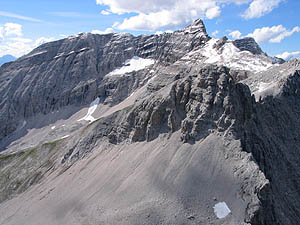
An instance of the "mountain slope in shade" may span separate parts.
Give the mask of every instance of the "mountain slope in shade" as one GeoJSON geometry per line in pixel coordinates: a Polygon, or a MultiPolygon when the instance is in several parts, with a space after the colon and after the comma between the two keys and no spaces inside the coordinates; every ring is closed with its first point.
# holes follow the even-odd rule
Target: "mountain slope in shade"
{"type": "Polygon", "coordinates": [[[11,55],[5,55],[1,57],[0,58],[0,66],[8,62],[11,62],[17,59],[13,56],[11,55]]]}
{"type": "Polygon", "coordinates": [[[299,152],[299,96],[300,81],[297,60],[284,63],[265,54],[252,38],[231,41],[226,38],[213,39],[208,36],[202,20],[198,20],[184,29],[171,34],[132,36],[128,34],[113,34],[103,35],[81,34],[43,45],[11,64],[1,67],[0,72],[2,107],[0,114],[3,129],[0,147],[4,150],[0,156],[0,224],[7,224],[61,224],[216,224],[231,225],[250,224],[254,225],[269,224],[291,225],[300,223],[299,212],[299,184],[300,158],[296,157],[299,152]],[[270,88],[267,84],[271,81],[277,83],[270,88]]]}

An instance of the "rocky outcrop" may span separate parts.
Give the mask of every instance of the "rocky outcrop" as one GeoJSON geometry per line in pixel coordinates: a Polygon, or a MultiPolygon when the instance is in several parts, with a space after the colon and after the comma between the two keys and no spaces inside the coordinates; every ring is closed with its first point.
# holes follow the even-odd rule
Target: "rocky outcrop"
{"type": "Polygon", "coordinates": [[[252,37],[246,37],[244,38],[235,40],[234,42],[233,40],[234,45],[242,51],[244,51],[245,50],[257,55],[265,54],[260,47],[252,37]]]}
{"type": "Polygon", "coordinates": [[[238,111],[243,109],[242,105],[251,105],[253,100],[250,96],[250,92],[247,87],[241,84],[236,84],[230,75],[228,69],[224,67],[209,66],[204,68],[186,68],[186,72],[181,79],[176,80],[165,86],[153,93],[150,97],[141,100],[134,106],[129,107],[127,116],[121,112],[100,120],[99,125],[95,132],[97,137],[108,137],[111,143],[117,144],[129,138],[132,142],[141,141],[150,141],[156,138],[161,134],[166,134],[170,135],[176,131],[181,130],[181,138],[183,142],[195,142],[208,136],[210,132],[218,131],[224,132],[233,126],[233,121],[238,119],[245,114],[238,111]],[[243,100],[240,96],[246,91],[247,95],[243,100]],[[105,128],[112,123],[109,130],[105,128]]]}

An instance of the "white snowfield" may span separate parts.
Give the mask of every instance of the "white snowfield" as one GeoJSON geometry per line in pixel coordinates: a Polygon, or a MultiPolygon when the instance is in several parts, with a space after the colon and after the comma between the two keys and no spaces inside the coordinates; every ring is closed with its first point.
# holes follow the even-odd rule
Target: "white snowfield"
{"type": "Polygon", "coordinates": [[[120,68],[116,69],[108,74],[106,75],[108,76],[117,75],[121,75],[127,73],[133,72],[134,71],[138,71],[143,69],[150,65],[154,64],[154,60],[152,59],[146,59],[135,56],[133,58],[125,61],[124,66],[123,66],[120,68]]]}
{"type": "Polygon", "coordinates": [[[261,82],[257,84],[258,89],[255,91],[253,93],[257,102],[261,98],[265,98],[267,96],[274,96],[278,94],[280,92],[279,81],[272,81],[272,82],[265,83],[267,82],[261,82]]]}
{"type": "Polygon", "coordinates": [[[86,116],[85,116],[77,121],[81,121],[84,120],[87,121],[92,122],[96,120],[92,115],[95,111],[96,110],[100,100],[98,96],[90,105],[87,113],[86,116]]]}
{"type": "Polygon", "coordinates": [[[207,42],[204,47],[198,50],[189,53],[182,59],[189,59],[195,56],[200,56],[204,57],[204,63],[210,64],[214,64],[226,66],[230,68],[241,70],[247,70],[256,73],[267,70],[269,68],[274,65],[268,57],[263,55],[259,56],[255,55],[248,51],[242,51],[236,47],[233,43],[229,41],[223,45],[219,50],[215,46],[220,39],[213,38],[207,42]]]}
{"type": "Polygon", "coordinates": [[[214,208],[214,212],[217,217],[217,218],[221,219],[226,217],[226,215],[227,217],[230,212],[231,214],[231,211],[225,202],[220,202],[216,204],[213,208],[214,208]]]}
{"type": "Polygon", "coordinates": [[[256,92],[262,92],[268,89],[272,84],[273,83],[268,83],[262,82],[258,84],[258,91],[256,92]]]}

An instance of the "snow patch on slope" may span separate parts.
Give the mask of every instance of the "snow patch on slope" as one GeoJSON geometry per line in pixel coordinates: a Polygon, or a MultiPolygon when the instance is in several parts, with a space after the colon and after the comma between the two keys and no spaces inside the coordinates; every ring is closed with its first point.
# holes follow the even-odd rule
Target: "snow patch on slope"
{"type": "Polygon", "coordinates": [[[133,58],[125,61],[124,66],[113,71],[108,74],[108,76],[113,75],[118,75],[128,73],[135,71],[141,70],[155,63],[153,59],[146,59],[135,56],[133,58]]]}
{"type": "Polygon", "coordinates": [[[218,39],[211,39],[204,48],[203,56],[207,57],[206,63],[213,63],[222,64],[228,67],[237,69],[253,71],[258,72],[266,70],[273,65],[271,62],[264,61],[259,58],[248,51],[241,51],[231,42],[225,43],[223,47],[219,50],[214,47],[218,39]]]}
{"type": "Polygon", "coordinates": [[[231,214],[231,211],[225,202],[220,202],[216,204],[213,208],[214,208],[214,212],[217,217],[217,218],[221,219],[226,217],[226,215],[227,217],[230,212],[231,214]]]}
{"type": "Polygon", "coordinates": [[[84,120],[87,121],[92,122],[96,120],[92,115],[95,111],[96,110],[100,100],[98,96],[90,105],[87,113],[86,116],[85,116],[77,121],[81,121],[84,120]]]}
{"type": "Polygon", "coordinates": [[[262,92],[266,90],[271,86],[269,85],[273,83],[266,83],[262,82],[260,83],[259,83],[258,87],[258,91],[256,92],[262,92]]]}
{"type": "Polygon", "coordinates": [[[62,137],[58,140],[64,139],[69,137],[71,135],[66,135],[62,137]]]}
{"type": "Polygon", "coordinates": [[[42,51],[40,52],[34,53],[26,56],[25,58],[29,58],[32,57],[46,53],[48,52],[46,51],[42,51]]]}
{"type": "Polygon", "coordinates": [[[19,128],[22,129],[27,125],[27,121],[24,120],[22,126],[19,128]]]}
{"type": "Polygon", "coordinates": [[[255,91],[253,93],[255,97],[256,101],[259,101],[260,97],[262,99],[266,97],[267,96],[274,96],[278,94],[280,90],[278,81],[273,81],[275,82],[270,82],[268,83],[264,82],[260,82],[258,85],[258,89],[255,91]]]}
{"type": "Polygon", "coordinates": [[[266,56],[262,56],[254,55],[248,51],[242,51],[234,45],[231,41],[227,41],[223,46],[217,47],[217,44],[220,39],[213,38],[207,42],[204,47],[198,50],[191,52],[182,59],[189,59],[194,56],[202,56],[204,63],[210,64],[214,64],[226,66],[230,68],[241,70],[247,70],[256,73],[267,70],[269,68],[273,65],[271,60],[266,56]]]}

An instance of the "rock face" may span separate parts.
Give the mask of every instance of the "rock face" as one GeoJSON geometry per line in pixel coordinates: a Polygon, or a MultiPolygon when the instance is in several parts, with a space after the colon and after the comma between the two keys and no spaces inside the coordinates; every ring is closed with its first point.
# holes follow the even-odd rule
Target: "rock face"
{"type": "Polygon", "coordinates": [[[247,124],[244,134],[244,141],[245,150],[252,153],[261,169],[270,181],[270,186],[267,191],[260,196],[263,206],[256,224],[292,224],[299,220],[297,213],[300,206],[299,202],[300,194],[298,190],[299,184],[299,173],[300,163],[298,155],[299,153],[298,141],[299,135],[299,97],[300,73],[297,71],[287,78],[280,89],[279,94],[274,97],[269,96],[260,101],[259,104],[256,104],[255,111],[256,116],[252,118],[252,121],[247,124]],[[284,183],[279,181],[284,179],[284,183]]]}
{"type": "Polygon", "coordinates": [[[254,39],[250,37],[246,37],[246,38],[236,40],[233,42],[235,46],[241,50],[241,51],[245,50],[250,52],[254,54],[260,55],[261,54],[265,54],[261,49],[259,45],[256,43],[254,39]]]}
{"type": "Polygon", "coordinates": [[[299,61],[295,60],[280,65],[265,54],[252,38],[231,41],[226,38],[211,39],[207,34],[202,20],[197,20],[185,29],[170,34],[133,36],[129,34],[113,34],[101,35],[83,34],[43,45],[13,63],[4,65],[0,70],[1,122],[2,147],[7,149],[0,156],[0,224],[19,224],[25,220],[30,224],[184,224],[265,225],[270,224],[291,225],[300,223],[299,212],[299,181],[300,161],[299,156],[299,93],[300,84],[299,61]],[[216,211],[221,204],[226,206],[226,215],[216,211]],[[84,109],[92,120],[84,123],[84,109]],[[98,102],[85,109],[84,107],[96,98],[98,102]]]}

